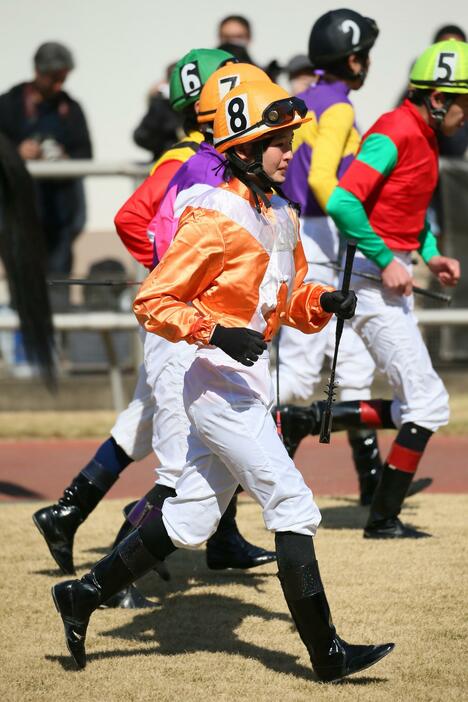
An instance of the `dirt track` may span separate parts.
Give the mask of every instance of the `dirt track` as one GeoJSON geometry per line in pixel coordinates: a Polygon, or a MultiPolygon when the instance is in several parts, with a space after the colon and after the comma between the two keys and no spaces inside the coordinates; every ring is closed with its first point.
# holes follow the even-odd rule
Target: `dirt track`
{"type": "MultiPolygon", "coordinates": [[[[294,628],[276,576],[277,565],[273,563],[248,571],[210,571],[206,566],[204,549],[178,551],[167,560],[173,579],[164,583],[152,572],[139,581],[139,586],[155,606],[144,610],[100,609],[92,618],[87,639],[88,667],[77,673],[64,644],[63,627],[50,598],[50,589],[61,577],[30,517],[36,503],[4,502],[0,509],[2,541],[0,616],[0,696],[6,702],[147,702],[152,699],[158,702],[275,702],[459,702],[466,698],[467,632],[462,614],[466,606],[467,562],[461,556],[468,537],[466,516],[468,496],[422,494],[407,501],[403,519],[433,534],[432,538],[395,543],[369,542],[361,537],[367,511],[345,497],[319,497],[323,520],[316,546],[335,624],[345,639],[361,643],[395,641],[395,651],[378,665],[335,685],[317,684],[307,653],[294,628]]],[[[80,576],[106,552],[122,520],[120,511],[126,500],[105,500],[77,532],[75,554],[80,576]]],[[[273,535],[265,530],[259,508],[248,498],[239,502],[239,527],[248,540],[267,548],[274,547],[273,535]]]]}
{"type": "MultiPolygon", "coordinates": [[[[46,440],[0,441],[0,500],[50,499],[57,498],[72,478],[90,460],[99,444],[98,440],[46,440]]],[[[356,493],[357,484],[345,435],[336,435],[329,446],[319,445],[317,437],[311,437],[305,440],[296,454],[297,464],[315,493],[325,495],[347,495],[356,493]]],[[[432,477],[434,482],[428,491],[436,493],[453,493],[468,492],[468,438],[436,436],[432,440],[419,468],[418,477],[432,477]]],[[[112,498],[144,495],[153,480],[153,469],[157,462],[149,456],[145,461],[132,465],[124,473],[108,495],[112,498]]],[[[384,456],[392,439],[392,434],[382,435],[380,442],[384,456]]]]}

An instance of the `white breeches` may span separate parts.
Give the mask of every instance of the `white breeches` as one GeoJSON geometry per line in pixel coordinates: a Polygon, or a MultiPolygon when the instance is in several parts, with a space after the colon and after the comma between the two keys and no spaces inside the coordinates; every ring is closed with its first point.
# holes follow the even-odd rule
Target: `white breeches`
{"type": "MultiPolygon", "coordinates": [[[[335,346],[335,321],[331,321],[323,333],[307,335],[288,327],[282,327],[279,348],[280,370],[280,403],[309,404],[320,380],[323,366],[326,358],[332,360],[335,346]]],[[[363,342],[354,331],[350,323],[346,321],[340,344],[336,374],[336,379],[341,400],[370,400],[375,369],[375,365],[363,342]]],[[[314,262],[337,262],[339,244],[337,232],[330,218],[325,217],[301,218],[301,237],[309,267],[306,280],[338,287],[338,274],[332,269],[314,262]]]]}
{"type": "MultiPolygon", "coordinates": [[[[151,453],[152,445],[154,403],[151,392],[151,388],[148,383],[147,376],[144,364],[141,364],[138,370],[138,375],[133,397],[128,406],[118,416],[110,432],[117,443],[126,453],[129,457],[136,461],[141,460],[151,453]]],[[[143,340],[146,334],[141,329],[141,336],[143,340]]]]}
{"type": "MultiPolygon", "coordinates": [[[[355,316],[352,320],[352,326],[362,339],[380,372],[386,375],[393,392],[392,419],[398,427],[410,421],[433,432],[449,422],[448,395],[440,378],[435,371],[423,340],[413,311],[414,303],[413,296],[392,295],[385,291],[380,283],[375,283],[353,276],[351,284],[358,297],[358,302],[355,316]]],[[[354,270],[380,276],[381,272],[377,266],[358,252],[355,261],[354,270]]],[[[396,259],[411,271],[411,253],[396,253],[396,259]]]]}
{"type": "Polygon", "coordinates": [[[152,447],[161,465],[157,470],[158,482],[174,489],[187,459],[187,443],[190,425],[184,406],[183,399],[184,376],[193,361],[196,348],[183,342],[175,344],[148,332],[145,342],[145,361],[148,383],[153,394],[153,402],[152,447]]]}
{"type": "MultiPolygon", "coordinates": [[[[186,411],[191,423],[186,464],[176,485],[177,497],[166,499],[163,508],[163,519],[170,538],[177,547],[197,548],[215,532],[220,519],[239,483],[262,507],[266,527],[273,531],[290,531],[313,536],[322,518],[310,490],[287,453],[278,435],[268,408],[253,392],[249,395],[246,390],[245,379],[236,371],[232,371],[231,382],[226,382],[226,367],[220,369],[206,358],[196,356],[184,378],[184,399],[186,411]]],[[[268,373],[268,359],[262,358],[255,365],[260,373],[268,373]]]]}

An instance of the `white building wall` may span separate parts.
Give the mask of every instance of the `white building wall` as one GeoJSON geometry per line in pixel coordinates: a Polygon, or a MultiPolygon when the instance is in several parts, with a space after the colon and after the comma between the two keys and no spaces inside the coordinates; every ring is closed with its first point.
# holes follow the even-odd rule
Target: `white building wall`
{"type": "MultiPolygon", "coordinates": [[[[62,41],[74,51],[77,67],[68,79],[66,88],[84,107],[90,125],[96,158],[147,160],[148,154],[132,144],[131,133],[145,110],[145,95],[150,85],[160,79],[167,64],[192,48],[216,45],[216,24],[226,14],[245,14],[252,22],[254,33],[251,55],[261,65],[273,58],[285,63],[293,54],[306,52],[310,27],[318,16],[327,10],[347,5],[376,19],[381,31],[373,56],[372,69],[365,87],[355,99],[360,127],[367,128],[380,113],[392,107],[406,80],[410,63],[430,42],[435,29],[446,23],[456,23],[468,26],[468,12],[465,0],[416,0],[354,1],[350,3],[332,3],[321,0],[289,0],[285,3],[273,0],[199,1],[114,0],[1,0],[2,60],[0,64],[0,92],[32,75],[32,56],[39,43],[50,40],[62,41]]],[[[112,216],[129,193],[129,182],[122,179],[88,179],[88,230],[112,229],[112,216]]]]}

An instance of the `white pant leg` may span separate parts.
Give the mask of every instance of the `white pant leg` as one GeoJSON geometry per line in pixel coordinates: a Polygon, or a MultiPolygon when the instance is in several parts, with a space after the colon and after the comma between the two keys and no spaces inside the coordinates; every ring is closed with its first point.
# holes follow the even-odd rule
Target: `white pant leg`
{"type": "MultiPolygon", "coordinates": [[[[281,330],[279,349],[280,375],[280,403],[306,404],[310,402],[316,386],[320,379],[328,342],[328,328],[321,333],[308,335],[289,327],[283,326],[281,330]]],[[[308,272],[305,280],[317,282],[336,287],[338,274],[332,269],[312,263],[337,261],[339,244],[336,228],[328,217],[301,217],[301,238],[308,265],[308,272]]]]}
{"type": "Polygon", "coordinates": [[[184,376],[194,357],[195,347],[182,342],[175,344],[153,334],[147,334],[145,344],[145,362],[148,380],[154,399],[154,408],[152,432],[152,447],[160,464],[157,470],[158,483],[174,488],[187,460],[187,441],[190,428],[190,423],[186,414],[183,401],[184,376]]]}
{"type": "MultiPolygon", "coordinates": [[[[309,266],[313,266],[312,271],[318,280],[326,281],[332,279],[331,276],[336,278],[336,272],[325,266],[313,265],[320,262],[336,263],[338,259],[339,249],[339,236],[335,225],[332,219],[326,216],[320,217],[302,217],[300,220],[300,226],[301,238],[306,258],[309,266]]],[[[311,269],[308,270],[310,275],[311,269]]]]}
{"type": "Polygon", "coordinates": [[[187,441],[188,450],[187,461],[176,484],[177,497],[165,499],[162,510],[164,524],[171,540],[176,547],[196,549],[214,534],[220,519],[236,490],[239,483],[235,477],[215,454],[202,442],[195,429],[191,427],[187,441]]]}
{"type": "MultiPolygon", "coordinates": [[[[191,548],[197,547],[213,533],[238,483],[261,505],[266,527],[273,531],[289,531],[314,536],[321,517],[310,490],[284,448],[267,407],[254,396],[247,398],[245,386],[236,395],[234,372],[232,385],[224,384],[225,392],[217,377],[217,369],[208,359],[196,358],[185,377],[184,397],[187,412],[192,425],[186,466],[176,486],[177,497],[166,500],[163,507],[164,521],[170,537],[176,545],[191,548]]],[[[268,363],[268,359],[261,359],[256,363],[268,363]]],[[[227,377],[224,369],[223,380],[227,377]]]]}
{"type": "Polygon", "coordinates": [[[154,404],[150,388],[148,384],[145,367],[142,363],[139,368],[137,381],[133,397],[127,408],[119,414],[114,425],[111,430],[111,435],[128,456],[135,461],[141,460],[151,453],[152,432],[154,404]]]}
{"type": "MultiPolygon", "coordinates": [[[[397,427],[410,421],[431,431],[435,431],[440,427],[448,423],[449,417],[448,395],[440,378],[435,371],[418,327],[416,318],[413,312],[413,297],[391,295],[385,291],[380,284],[373,284],[357,277],[352,281],[358,296],[358,302],[356,314],[352,321],[353,327],[363,340],[373,358],[378,369],[386,375],[394,395],[394,402],[392,406],[392,417],[397,427]]],[[[355,270],[379,275],[380,272],[376,266],[366,259],[357,256],[355,270]]],[[[410,254],[397,254],[397,259],[411,271],[410,254]]]]}
{"type": "MultiPolygon", "coordinates": [[[[354,330],[349,320],[346,320],[344,326],[338,353],[338,358],[335,378],[337,383],[337,388],[341,401],[356,400],[369,400],[371,396],[371,388],[373,383],[375,371],[375,363],[361,338],[354,330]]],[[[335,345],[335,332],[336,324],[332,325],[329,338],[332,342],[332,349],[327,353],[332,359],[335,345]]]]}
{"type": "MultiPolygon", "coordinates": [[[[324,331],[318,334],[307,335],[286,326],[281,329],[279,353],[280,365],[280,403],[309,404],[320,380],[325,357],[333,358],[335,343],[335,320],[332,320],[324,331]]],[[[341,339],[336,372],[336,378],[339,383],[338,388],[342,400],[361,399],[369,399],[375,371],[375,365],[364,344],[353,330],[350,324],[346,322],[341,339]]],[[[339,240],[336,228],[329,217],[301,218],[301,229],[302,241],[306,257],[309,264],[306,281],[312,281],[338,287],[338,274],[332,269],[318,264],[338,260],[339,240]]]]}
{"type": "Polygon", "coordinates": [[[281,329],[278,350],[280,400],[281,404],[296,404],[303,405],[310,404],[315,389],[320,380],[328,343],[329,329],[316,334],[307,335],[293,328],[283,326],[281,329]]]}

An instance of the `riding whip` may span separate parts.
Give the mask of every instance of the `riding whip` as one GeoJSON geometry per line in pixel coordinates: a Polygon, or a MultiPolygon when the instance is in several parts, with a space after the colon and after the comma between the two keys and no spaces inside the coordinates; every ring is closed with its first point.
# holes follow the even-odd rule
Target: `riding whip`
{"type": "MultiPolygon", "coordinates": [[[[335,375],[339,346],[344,324],[344,319],[338,318],[336,323],[335,346],[329,381],[326,392],[327,396],[326,407],[322,419],[319,442],[329,444],[330,440],[332,421],[332,405],[335,395],[335,375]]],[[[341,291],[348,294],[352,270],[353,263],[356,250],[356,243],[352,242],[348,242],[346,252],[346,257],[341,291]]]]}

